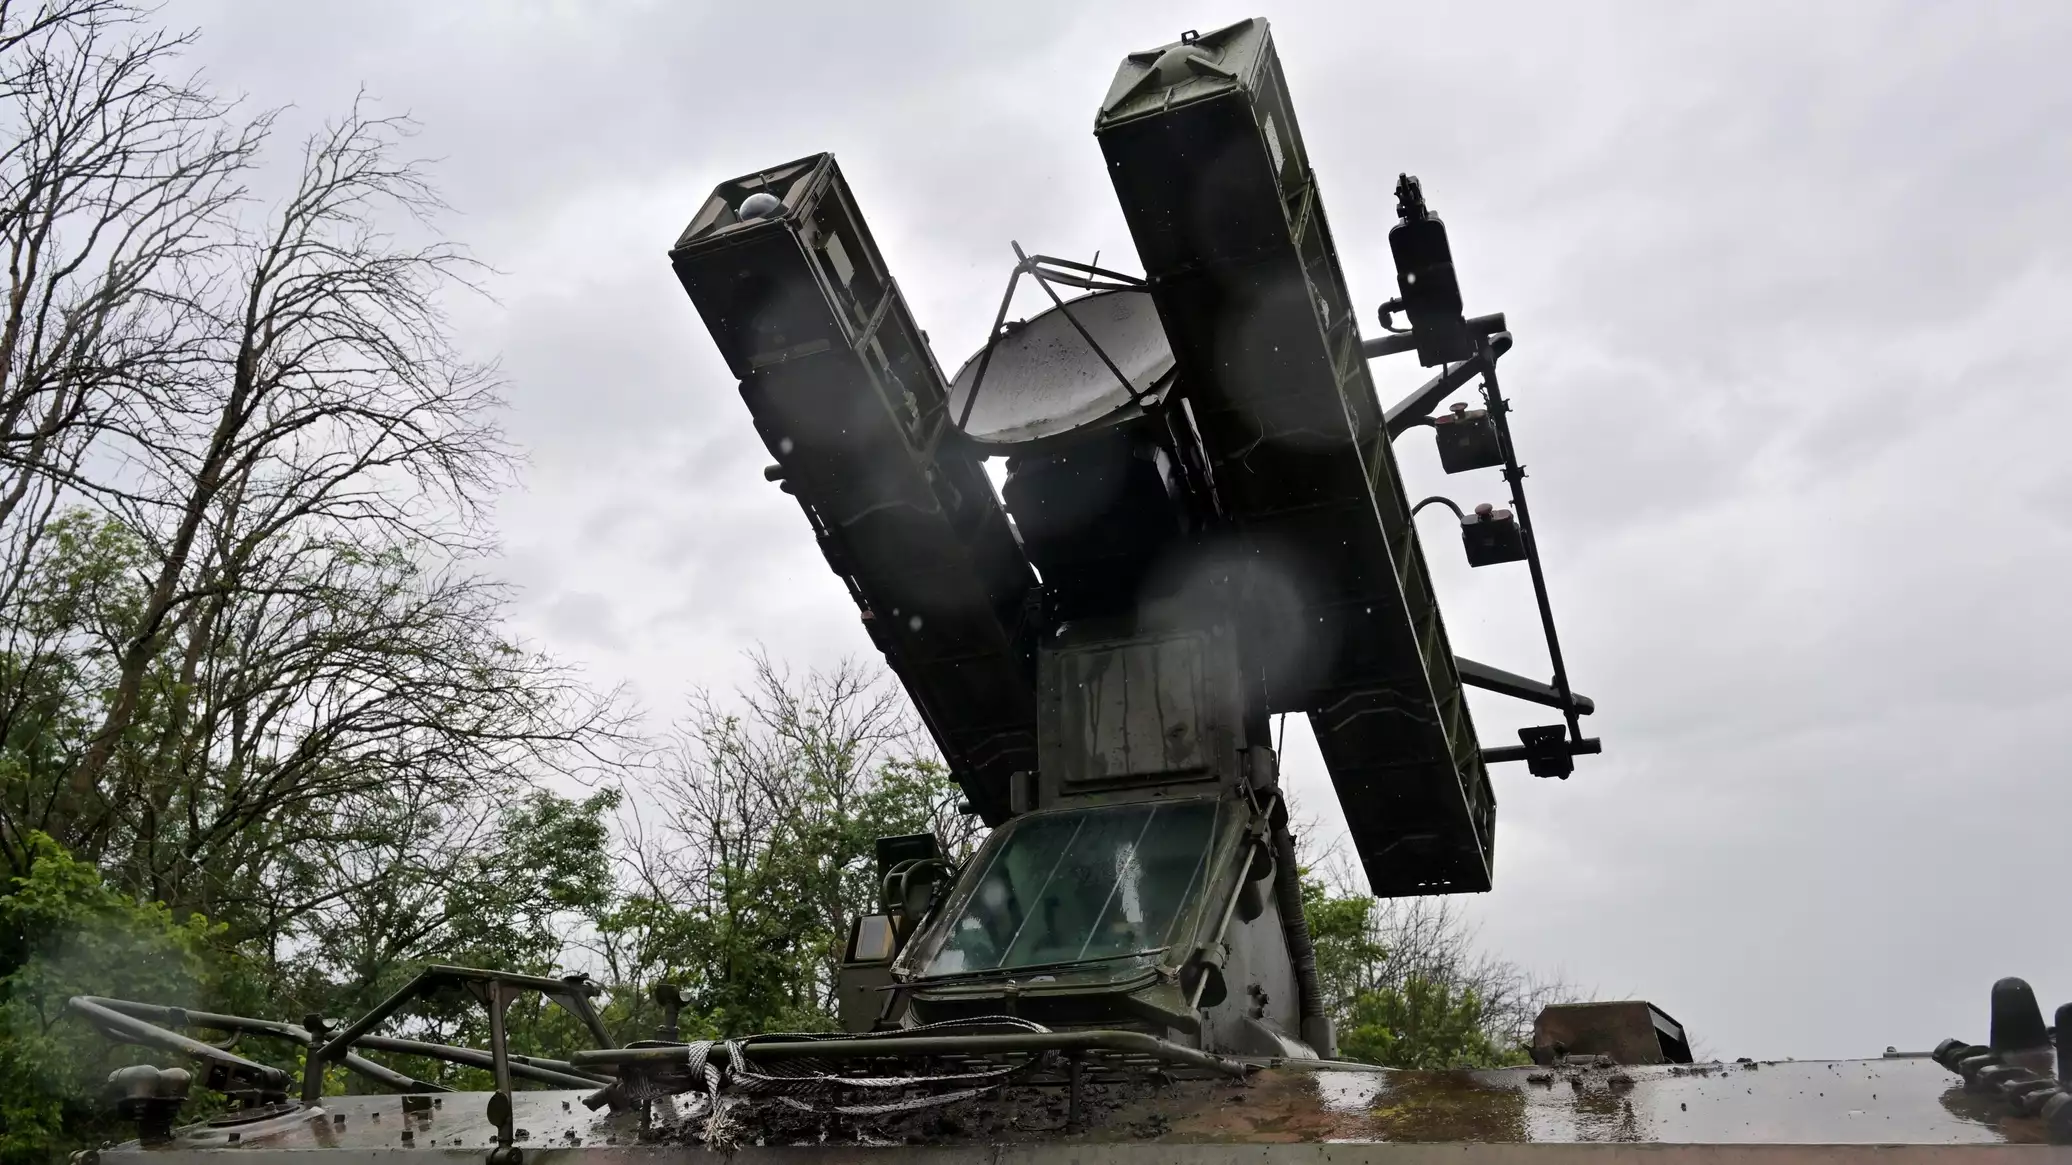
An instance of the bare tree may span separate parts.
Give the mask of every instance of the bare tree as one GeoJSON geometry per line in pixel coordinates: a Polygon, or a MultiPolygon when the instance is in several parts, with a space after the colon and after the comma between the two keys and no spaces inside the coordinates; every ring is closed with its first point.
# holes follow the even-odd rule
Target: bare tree
{"type": "Polygon", "coordinates": [[[624,737],[619,702],[500,632],[506,592],[466,568],[490,538],[478,505],[510,473],[512,456],[495,424],[500,383],[492,367],[463,358],[451,342],[441,298],[470,288],[478,266],[435,230],[443,205],[421,166],[401,154],[411,124],[356,108],[307,141],[293,180],[271,212],[247,218],[246,178],[272,124],[267,115],[241,123],[197,81],[171,72],[189,38],[149,30],[126,3],[70,0],[23,13],[0,5],[0,73],[14,134],[0,150],[0,243],[9,249],[10,292],[0,334],[0,724],[34,762],[0,782],[0,844],[13,856],[28,829],[47,831],[145,894],[209,913],[298,909],[254,880],[297,852],[351,843],[372,799],[403,790],[432,804],[517,795],[534,776],[595,763],[624,737]],[[61,505],[88,506],[103,517],[58,517],[61,505]]]}
{"type": "Polygon", "coordinates": [[[151,490],[125,508],[132,525],[152,533],[155,563],[145,599],[116,661],[116,681],[100,725],[72,776],[71,802],[82,809],[93,803],[112,756],[136,716],[147,673],[164,648],[193,624],[210,625],[268,547],[311,540],[362,555],[406,545],[417,555],[463,554],[482,545],[472,514],[486,491],[507,478],[511,458],[492,417],[500,402],[494,370],[459,357],[448,337],[439,297],[467,279],[474,265],[451,244],[402,244],[373,225],[383,215],[421,222],[442,206],[417,165],[395,157],[409,124],[356,111],[308,142],[299,183],[262,235],[236,242],[221,279],[197,285],[184,308],[211,331],[196,347],[205,354],[156,416],[160,435],[149,443],[151,490]]]}
{"type": "Polygon", "coordinates": [[[475,577],[425,576],[400,553],[357,563],[334,548],[299,547],[300,569],[269,576],[221,608],[203,649],[181,651],[178,676],[161,669],[156,733],[132,733],[136,747],[112,767],[112,835],[124,841],[131,883],[216,916],[236,912],[264,875],[270,855],[348,843],[364,831],[354,818],[361,806],[414,796],[457,812],[470,800],[508,801],[546,773],[571,771],[608,759],[600,753],[621,737],[624,720],[612,697],[595,695],[567,668],[509,641],[501,632],[502,588],[475,577]]]}
{"type": "MultiPolygon", "coordinates": [[[[33,4],[22,3],[17,0],[0,0],[0,60],[6,60],[14,48],[55,28],[70,24],[83,24],[97,20],[125,19],[132,15],[131,6],[121,0],[38,0],[33,4]]],[[[13,95],[14,74],[11,69],[0,73],[8,87],[0,89],[0,96],[13,95]]]]}
{"type": "Polygon", "coordinates": [[[879,835],[933,830],[956,860],[968,855],[979,834],[976,819],[955,812],[960,795],[935,759],[902,694],[885,675],[850,662],[798,678],[757,652],[750,686],[729,702],[699,691],[656,762],[650,811],[633,816],[628,857],[635,903],[652,912],[639,923],[604,935],[606,965],[622,981],[668,973],[686,980],[701,1007],[736,1024],[830,1022],[842,943],[851,917],[876,908],[873,844],[879,835]]]}
{"type": "MultiPolygon", "coordinates": [[[[43,778],[65,750],[53,740],[55,708],[72,708],[100,691],[91,653],[109,628],[72,621],[70,615],[103,616],[113,608],[79,586],[105,590],[121,581],[104,576],[76,578],[31,597],[21,593],[63,500],[103,497],[123,487],[126,434],[139,428],[168,366],[179,366],[187,341],[177,292],[217,245],[243,169],[264,132],[264,120],[233,125],[224,106],[191,81],[168,74],[186,39],[144,29],[135,6],[113,0],[67,0],[29,7],[0,2],[0,246],[7,263],[6,299],[0,306],[0,650],[7,681],[0,689],[0,724],[11,738],[29,726],[37,732],[24,790],[52,788],[43,778]]],[[[25,854],[20,834],[0,832],[0,844],[11,859],[25,854]]]]}
{"type": "Polygon", "coordinates": [[[0,4],[0,89],[5,145],[0,147],[0,244],[8,264],[7,296],[0,322],[0,531],[8,536],[8,573],[0,583],[0,602],[52,508],[66,488],[91,494],[122,489],[123,450],[94,447],[151,425],[150,402],[163,390],[166,372],[190,355],[194,334],[181,291],[194,276],[194,265],[219,247],[227,211],[242,194],[241,174],[264,135],[267,119],[233,124],[224,105],[193,82],[169,73],[190,38],[142,29],[128,4],[75,0],[41,6],[24,18],[0,4]],[[82,466],[92,449],[100,455],[91,473],[82,466]]]}
{"type": "Polygon", "coordinates": [[[360,1001],[437,952],[531,968],[559,957],[569,920],[601,918],[612,894],[607,791],[576,801],[541,788],[544,775],[593,776],[629,745],[622,702],[506,632],[507,592],[475,568],[492,535],[480,506],[510,475],[514,460],[497,427],[499,376],[456,349],[441,304],[472,287],[479,267],[438,234],[439,195],[403,149],[412,126],[357,106],[309,140],[277,201],[253,198],[272,115],[243,118],[178,63],[191,37],[157,31],[130,0],[0,0],[0,254],[8,267],[0,318],[0,883],[66,847],[115,887],[227,925],[227,938],[258,958],[275,1003],[360,1001]]]}

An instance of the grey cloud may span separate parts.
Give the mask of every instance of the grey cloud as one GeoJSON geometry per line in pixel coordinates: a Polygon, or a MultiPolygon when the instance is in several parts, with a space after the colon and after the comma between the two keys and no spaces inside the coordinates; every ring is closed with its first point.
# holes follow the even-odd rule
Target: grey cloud
{"type": "MultiPolygon", "coordinates": [[[[515,549],[507,545],[491,558],[487,566],[493,574],[516,588],[520,604],[538,603],[540,596],[553,592],[562,576],[555,554],[530,544],[515,549]]],[[[510,509],[507,502],[503,509],[510,509]]]]}
{"type": "Polygon", "coordinates": [[[611,503],[592,511],[578,526],[576,536],[579,543],[587,547],[607,548],[617,540],[618,535],[637,519],[638,515],[633,508],[621,503],[611,503]]]}
{"type": "Polygon", "coordinates": [[[602,595],[585,592],[564,592],[553,599],[540,614],[544,626],[557,640],[581,647],[593,647],[621,651],[627,643],[616,626],[614,605],[602,595]]]}

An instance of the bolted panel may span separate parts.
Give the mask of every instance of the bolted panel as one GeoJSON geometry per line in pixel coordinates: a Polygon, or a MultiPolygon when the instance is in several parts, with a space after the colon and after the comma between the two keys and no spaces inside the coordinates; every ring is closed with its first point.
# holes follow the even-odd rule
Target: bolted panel
{"type": "Polygon", "coordinates": [[[1487,890],[1489,886],[1494,802],[1363,357],[1353,310],[1266,23],[1255,19],[1126,58],[1096,119],[1096,130],[1222,495],[1257,567],[1300,598],[1301,615],[1254,639],[1274,641],[1262,655],[1267,702],[1273,710],[1309,712],[1375,894],[1390,895],[1487,890]]]}
{"type": "Polygon", "coordinates": [[[719,185],[670,252],[674,269],[740,384],[741,395],[785,485],[807,516],[830,566],[851,590],[870,635],[900,678],[962,787],[989,824],[1006,819],[1010,773],[1035,766],[1034,634],[1024,615],[1036,581],[979,460],[938,442],[945,425],[947,387],[831,156],[824,153],[719,185]]]}

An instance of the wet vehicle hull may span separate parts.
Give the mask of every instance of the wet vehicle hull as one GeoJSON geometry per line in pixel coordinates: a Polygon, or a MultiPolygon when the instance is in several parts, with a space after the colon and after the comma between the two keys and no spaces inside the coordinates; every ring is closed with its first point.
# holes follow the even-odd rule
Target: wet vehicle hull
{"type": "MultiPolygon", "coordinates": [[[[722,1148],[740,1161],[857,1161],[1128,1162],[1181,1161],[1196,1165],[1244,1162],[1692,1162],[2072,1160],[2072,1147],[2049,1146],[2039,1121],[2014,1115],[1998,1100],[1967,1093],[1961,1080],[1924,1057],[1860,1060],[1431,1072],[1267,1067],[1243,1082],[1200,1080],[1093,1088],[1082,1131],[1066,1132],[1063,1097],[1054,1089],[1028,1088],[889,1121],[773,1113],[768,1101],[738,1100],[729,1109],[721,1146],[706,1145],[704,1120],[680,1118],[677,1102],[658,1102],[645,1128],[638,1113],[591,1113],[577,1091],[526,1091],[513,1098],[523,1160],[536,1165],[601,1165],[708,1157],[722,1148]]],[[[245,1126],[189,1126],[165,1147],[126,1145],[100,1151],[102,1165],[221,1161],[228,1152],[250,1165],[273,1160],[345,1165],[486,1159],[495,1143],[484,1094],[453,1093],[414,1113],[395,1095],[327,1096],[320,1107],[245,1126]]]]}

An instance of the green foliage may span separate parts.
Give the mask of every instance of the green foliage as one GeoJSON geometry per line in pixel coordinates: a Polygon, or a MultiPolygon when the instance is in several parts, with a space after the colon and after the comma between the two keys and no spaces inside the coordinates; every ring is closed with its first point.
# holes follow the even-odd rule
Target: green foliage
{"type": "MultiPolygon", "coordinates": [[[[455,842],[452,849],[427,862],[427,844],[406,835],[370,852],[367,877],[331,917],[336,924],[282,967],[274,998],[257,1009],[262,1014],[295,1016],[309,1010],[340,1017],[363,1012],[399,989],[428,963],[495,968],[554,978],[582,960],[570,937],[592,928],[617,905],[611,814],[621,805],[617,790],[605,789],[578,800],[536,789],[490,815],[480,828],[450,829],[465,813],[409,810],[413,822],[455,842]]],[[[433,1042],[483,1047],[488,1041],[487,1017],[477,1002],[463,991],[452,991],[406,1008],[393,1030],[433,1042]]],[[[577,1018],[537,997],[524,997],[509,1011],[509,1036],[514,1052],[559,1056],[594,1043],[577,1018]]],[[[416,1076],[457,1087],[479,1085],[486,1077],[441,1061],[409,1059],[394,1064],[416,1076]]]]}
{"type": "Polygon", "coordinates": [[[1371,926],[1375,900],[1358,896],[1332,896],[1321,881],[1305,876],[1302,881],[1305,917],[1312,938],[1319,978],[1333,998],[1343,998],[1356,992],[1364,970],[1381,962],[1388,953],[1371,926]]]}
{"type": "Polygon", "coordinates": [[[1560,993],[1561,987],[1534,984],[1510,964],[1474,953],[1465,926],[1444,905],[1421,901],[1383,903],[1365,896],[1332,893],[1322,881],[1305,876],[1303,883],[1305,915],[1315,947],[1320,983],[1337,1022],[1340,1053],[1345,1058],[1400,1068],[1490,1067],[1528,1062],[1522,1041],[1536,1006],[1560,993]]]}
{"type": "Polygon", "coordinates": [[[607,909],[614,895],[609,814],[619,806],[619,793],[608,788],[580,801],[543,791],[532,792],[503,814],[492,837],[468,856],[443,905],[449,922],[441,946],[444,960],[467,965],[541,973],[554,966],[567,950],[561,922],[569,918],[594,918],[607,909]]]}
{"type": "MultiPolygon", "coordinates": [[[[12,255],[0,285],[0,529],[0,1159],[37,1159],[84,1134],[112,1052],[65,1012],[68,995],[99,993],[286,1019],[357,1012],[434,959],[553,972],[590,961],[581,945],[619,900],[614,792],[570,799],[543,790],[614,772],[631,744],[619,700],[509,635],[507,587],[478,569],[495,542],[483,505],[515,466],[501,432],[498,374],[461,353],[440,304],[477,269],[435,233],[442,202],[403,142],[412,127],[356,104],[306,141],[282,197],[244,211],[274,114],[238,111],[178,57],[192,40],[131,0],[0,6],[0,188],[0,247],[12,255]],[[406,243],[384,227],[393,215],[417,224],[406,243]]],[[[480,1042],[480,1009],[441,999],[402,1019],[403,1034],[480,1042]]],[[[568,1018],[526,1004],[513,1019],[520,1048],[572,1043],[568,1018]]],[[[288,1066],[300,1052],[252,1038],[240,1050],[288,1066]]]]}
{"type": "Polygon", "coordinates": [[[1339,1034],[1341,1054],[1350,1059],[1400,1068],[1481,1068],[1524,1062],[1517,1048],[1500,1048],[1488,1027],[1488,1011],[1475,989],[1415,975],[1399,985],[1359,991],[1355,996],[1339,1034]]]}
{"type": "Polygon", "coordinates": [[[106,1044],[68,1016],[66,1000],[73,995],[103,995],[202,1006],[222,984],[216,947],[222,932],[198,917],[179,922],[161,905],[138,902],[105,884],[96,869],[71,857],[48,836],[33,833],[26,838],[27,873],[10,879],[0,897],[0,1162],[37,1161],[90,1126],[96,1114],[99,1086],[115,1060],[106,1044]]]}
{"type": "MultiPolygon", "coordinates": [[[[44,529],[20,575],[13,603],[0,616],[0,692],[8,693],[0,709],[0,793],[10,803],[40,795],[47,796],[70,771],[91,732],[98,692],[108,681],[108,643],[133,615],[139,597],[134,573],[143,555],[138,538],[127,526],[83,510],[61,512],[44,529]]],[[[34,856],[21,831],[0,829],[0,852],[5,870],[18,874],[27,870],[34,856]]]]}
{"type": "MultiPolygon", "coordinates": [[[[639,881],[598,924],[613,980],[630,985],[672,981],[686,993],[683,1030],[713,1036],[765,1031],[834,1029],[834,981],[850,919],[876,907],[874,845],[881,836],[935,832],[961,857],[972,845],[968,820],[945,811],[962,796],[939,762],[889,749],[914,731],[882,681],[845,666],[793,684],[760,659],[759,688],[744,695],[747,717],[701,703],[681,730],[661,788],[666,823],[632,856],[639,881]]],[[[630,991],[611,1014],[626,1033],[644,1036],[652,1014],[630,991]]]]}

